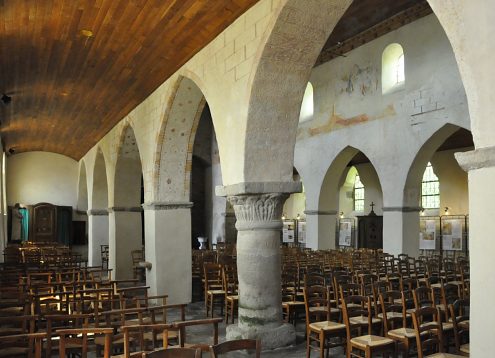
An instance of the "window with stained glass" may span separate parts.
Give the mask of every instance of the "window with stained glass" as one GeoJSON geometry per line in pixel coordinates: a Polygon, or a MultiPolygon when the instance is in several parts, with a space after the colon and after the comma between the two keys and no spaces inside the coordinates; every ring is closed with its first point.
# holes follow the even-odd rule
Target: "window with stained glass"
{"type": "Polygon", "coordinates": [[[428,163],[423,176],[422,185],[422,207],[426,209],[438,209],[440,205],[440,201],[439,180],[435,174],[432,167],[431,163],[428,163]]]}
{"type": "Polygon", "coordinates": [[[365,196],[364,190],[364,186],[360,179],[359,175],[356,175],[354,185],[354,211],[364,211],[364,194],[365,196]]]}

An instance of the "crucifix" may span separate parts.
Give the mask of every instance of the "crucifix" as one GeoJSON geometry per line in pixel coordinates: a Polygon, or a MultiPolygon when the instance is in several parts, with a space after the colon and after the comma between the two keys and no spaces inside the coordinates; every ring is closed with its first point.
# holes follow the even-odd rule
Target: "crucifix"
{"type": "Polygon", "coordinates": [[[374,202],[371,202],[370,207],[371,205],[371,212],[374,212],[374,206],[375,206],[374,202]]]}

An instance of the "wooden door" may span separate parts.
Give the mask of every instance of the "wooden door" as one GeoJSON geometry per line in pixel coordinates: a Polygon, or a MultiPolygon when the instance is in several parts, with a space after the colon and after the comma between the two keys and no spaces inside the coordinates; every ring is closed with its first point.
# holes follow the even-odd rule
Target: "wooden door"
{"type": "Polygon", "coordinates": [[[30,236],[30,240],[37,242],[53,242],[57,241],[56,230],[57,232],[56,219],[56,206],[46,203],[40,203],[32,206],[31,224],[32,230],[32,236],[30,236]]]}
{"type": "Polygon", "coordinates": [[[379,249],[383,248],[383,216],[360,216],[358,219],[358,236],[359,248],[379,249]]]}

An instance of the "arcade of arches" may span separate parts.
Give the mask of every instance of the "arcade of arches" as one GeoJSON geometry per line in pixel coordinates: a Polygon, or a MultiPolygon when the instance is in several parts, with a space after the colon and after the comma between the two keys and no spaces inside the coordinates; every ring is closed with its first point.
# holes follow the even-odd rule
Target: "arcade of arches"
{"type": "MultiPolygon", "coordinates": [[[[433,12],[327,61],[318,60],[327,40],[352,0],[260,0],[200,51],[119,122],[78,161],[54,152],[25,152],[3,157],[2,246],[8,242],[7,206],[45,202],[74,208],[73,221],[82,222],[88,244],[75,245],[91,266],[101,265],[101,245],[109,245],[108,264],[117,279],[132,277],[131,251],[144,247],[146,282],[153,294],[168,294],[170,303],[192,302],[192,247],[199,247],[198,237],[207,238],[206,245],[213,246],[221,242],[236,243],[240,294],[239,323],[228,330],[232,336],[260,334],[268,347],[286,345],[294,339],[293,327],[282,323],[279,293],[281,218],[298,218],[306,223],[305,247],[313,249],[335,249],[343,244],[339,239],[339,222],[346,218],[356,223],[372,209],[382,220],[381,246],[386,253],[418,256],[422,249],[419,238],[422,216],[437,217],[448,214],[469,218],[469,240],[463,240],[462,252],[471,258],[471,356],[488,357],[492,351],[490,330],[495,314],[488,308],[495,294],[491,268],[495,248],[488,223],[492,220],[491,199],[495,197],[495,134],[493,81],[495,76],[490,54],[495,53],[495,4],[490,1],[427,0],[433,12]],[[425,181],[427,165],[439,186],[426,194],[425,181]],[[429,208],[424,206],[424,195],[438,195],[429,208]],[[390,44],[396,44],[394,55],[383,54],[390,44]],[[386,76],[387,90],[381,87],[386,76]],[[393,71],[384,77],[383,71],[393,71]]],[[[358,224],[349,245],[359,246],[358,224]]]]}

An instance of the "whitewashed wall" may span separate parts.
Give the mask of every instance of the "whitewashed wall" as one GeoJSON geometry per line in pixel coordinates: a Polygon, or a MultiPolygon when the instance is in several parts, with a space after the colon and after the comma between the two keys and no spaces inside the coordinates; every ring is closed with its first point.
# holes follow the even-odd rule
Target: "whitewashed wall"
{"type": "MultiPolygon", "coordinates": [[[[329,167],[344,149],[349,146],[361,151],[369,158],[376,172],[383,191],[383,204],[376,208],[380,213],[381,207],[405,207],[404,197],[406,182],[410,168],[425,142],[447,123],[469,129],[470,123],[465,93],[451,46],[435,15],[429,15],[362,46],[341,57],[314,68],[310,80],[314,88],[314,114],[311,120],[300,123],[295,152],[295,164],[304,181],[306,192],[306,210],[316,211],[320,210],[322,185],[329,167]],[[381,69],[382,53],[387,45],[395,42],[401,44],[405,55],[405,84],[401,90],[385,95],[381,93],[381,69]]],[[[308,244],[318,247],[318,228],[308,226],[308,244]]],[[[466,194],[459,194],[463,197],[455,205],[465,210],[465,205],[457,204],[466,199],[466,194]]],[[[333,211],[339,212],[338,206],[334,204],[333,211]]],[[[365,212],[369,204],[368,200],[365,204],[365,212]]],[[[451,160],[448,165],[456,165],[451,160]]]]}
{"type": "Polygon", "coordinates": [[[46,202],[58,205],[70,206],[75,208],[77,204],[78,162],[68,157],[59,154],[44,152],[28,152],[9,156],[7,159],[7,191],[8,205],[13,205],[16,203],[20,203],[28,205],[42,202],[46,202]]]}

